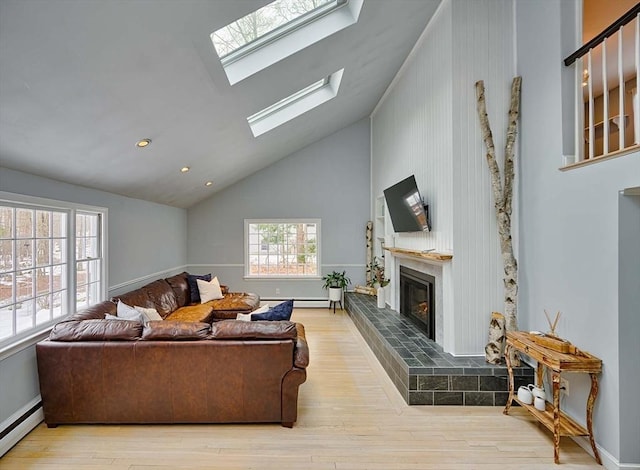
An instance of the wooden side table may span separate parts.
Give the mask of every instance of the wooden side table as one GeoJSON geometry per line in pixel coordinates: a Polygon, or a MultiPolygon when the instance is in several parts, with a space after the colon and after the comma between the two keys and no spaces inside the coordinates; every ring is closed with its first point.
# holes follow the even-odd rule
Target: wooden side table
{"type": "Polygon", "coordinates": [[[598,385],[597,374],[601,372],[602,366],[602,361],[589,353],[577,350],[575,354],[563,353],[547,348],[531,340],[532,335],[528,332],[516,331],[507,333],[505,356],[507,363],[509,378],[509,397],[503,413],[507,415],[514,400],[527,410],[554,434],[554,463],[559,464],[559,445],[561,436],[588,436],[597,463],[602,464],[595,442],[593,434],[593,409],[598,391],[598,385]],[[551,370],[553,391],[553,403],[547,402],[545,411],[540,411],[533,406],[521,402],[514,393],[514,384],[513,371],[509,356],[511,349],[518,351],[537,361],[536,376],[536,385],[542,386],[545,367],[551,370]],[[586,406],[586,429],[568,416],[560,411],[560,376],[562,372],[576,372],[589,373],[591,380],[591,387],[586,406]]]}

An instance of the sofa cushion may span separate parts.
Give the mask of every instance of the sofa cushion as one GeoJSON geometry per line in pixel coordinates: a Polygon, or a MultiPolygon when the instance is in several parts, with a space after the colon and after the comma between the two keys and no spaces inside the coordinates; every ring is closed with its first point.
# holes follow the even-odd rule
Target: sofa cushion
{"type": "Polygon", "coordinates": [[[69,320],[105,319],[105,314],[110,314],[115,315],[116,311],[116,303],[109,300],[107,300],[91,306],[87,308],[74,313],[69,318],[69,320]]]}
{"type": "Polygon", "coordinates": [[[209,323],[195,322],[169,321],[150,321],[144,327],[142,335],[142,340],[198,340],[205,339],[209,336],[210,327],[209,323]]]}
{"type": "Polygon", "coordinates": [[[232,320],[223,320],[212,324],[211,329],[211,337],[215,339],[227,340],[250,339],[297,339],[297,334],[296,323],[287,321],[277,322],[266,321],[248,322],[232,320]]]}
{"type": "Polygon", "coordinates": [[[199,304],[195,305],[183,306],[163,319],[166,321],[176,321],[207,322],[211,322],[212,312],[211,307],[206,304],[199,304]]]}
{"type": "Polygon", "coordinates": [[[235,319],[238,313],[250,313],[260,306],[260,298],[257,294],[249,293],[230,292],[230,293],[225,294],[223,299],[215,300],[210,301],[202,305],[209,305],[213,310],[213,319],[235,319]]]}
{"type": "Polygon", "coordinates": [[[281,303],[269,309],[267,312],[263,313],[251,314],[251,320],[254,321],[266,320],[273,321],[286,320],[290,320],[292,314],[293,308],[293,299],[281,303]]]}
{"type": "Polygon", "coordinates": [[[124,320],[115,320],[111,321],[102,319],[89,319],[91,320],[72,321],[62,322],[55,325],[52,330],[49,337],[50,341],[131,341],[140,338],[143,326],[139,322],[124,320]]]}
{"type": "Polygon", "coordinates": [[[187,279],[189,287],[190,297],[190,303],[200,303],[200,297],[199,290],[197,284],[197,279],[203,280],[208,282],[211,281],[212,277],[211,273],[203,275],[194,275],[188,274],[187,279]]]}
{"type": "Polygon", "coordinates": [[[191,303],[190,296],[189,285],[187,280],[188,272],[183,272],[175,275],[165,279],[171,287],[175,294],[178,307],[182,307],[191,303]]]}
{"type": "Polygon", "coordinates": [[[146,305],[132,304],[147,308],[155,308],[163,319],[178,308],[177,300],[172,288],[167,281],[163,279],[159,279],[144,286],[141,289],[145,292],[153,304],[152,306],[146,305]]]}
{"type": "Polygon", "coordinates": [[[215,277],[210,281],[206,281],[198,279],[196,280],[201,300],[200,299],[200,303],[205,303],[211,300],[215,300],[225,298],[221,291],[219,282],[217,277],[215,277]]]}

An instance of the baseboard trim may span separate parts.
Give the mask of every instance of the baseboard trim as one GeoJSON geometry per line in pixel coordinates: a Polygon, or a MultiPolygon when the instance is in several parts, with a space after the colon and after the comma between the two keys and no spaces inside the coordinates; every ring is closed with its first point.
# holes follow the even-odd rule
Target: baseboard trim
{"type": "Polygon", "coordinates": [[[0,458],[4,455],[24,437],[44,420],[41,397],[38,396],[26,405],[12,415],[0,424],[1,428],[0,435],[0,458]]]}
{"type": "MultiPolygon", "coordinates": [[[[640,463],[621,463],[606,450],[596,443],[597,448],[601,458],[603,466],[608,470],[623,470],[640,469],[640,463]]],[[[571,437],[576,443],[592,456],[593,454],[590,443],[587,437],[579,436],[577,437],[571,437]]]]}

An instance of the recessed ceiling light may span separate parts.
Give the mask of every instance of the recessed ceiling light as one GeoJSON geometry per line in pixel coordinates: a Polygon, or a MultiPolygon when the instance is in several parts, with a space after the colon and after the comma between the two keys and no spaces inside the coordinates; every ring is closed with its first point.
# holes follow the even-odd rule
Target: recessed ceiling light
{"type": "Polygon", "coordinates": [[[151,139],[146,138],[146,139],[139,140],[135,145],[139,148],[143,148],[147,146],[152,142],[151,139]]]}
{"type": "Polygon", "coordinates": [[[208,181],[205,183],[205,187],[206,186],[208,187],[213,185],[213,182],[212,181],[208,181]]]}
{"type": "Polygon", "coordinates": [[[184,166],[186,167],[182,167],[180,171],[183,173],[185,173],[189,171],[190,169],[190,167],[184,166]]]}

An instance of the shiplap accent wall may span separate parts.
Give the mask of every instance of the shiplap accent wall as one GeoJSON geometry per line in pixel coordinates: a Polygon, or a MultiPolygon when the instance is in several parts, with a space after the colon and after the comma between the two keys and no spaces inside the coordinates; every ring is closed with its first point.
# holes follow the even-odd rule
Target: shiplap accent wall
{"type": "MultiPolygon", "coordinates": [[[[480,79],[485,81],[488,111],[496,147],[501,161],[505,138],[511,81],[515,74],[513,14],[512,2],[504,0],[444,1],[389,90],[372,115],[372,197],[379,196],[385,188],[414,173],[418,186],[431,211],[433,232],[425,234],[393,234],[390,222],[386,223],[387,241],[398,247],[453,252],[451,296],[447,323],[453,327],[452,340],[447,346],[449,352],[460,355],[483,354],[491,311],[503,311],[502,265],[489,175],[476,111],[475,82],[480,79]]],[[[391,291],[396,294],[395,262],[393,266],[391,291]]]]}

